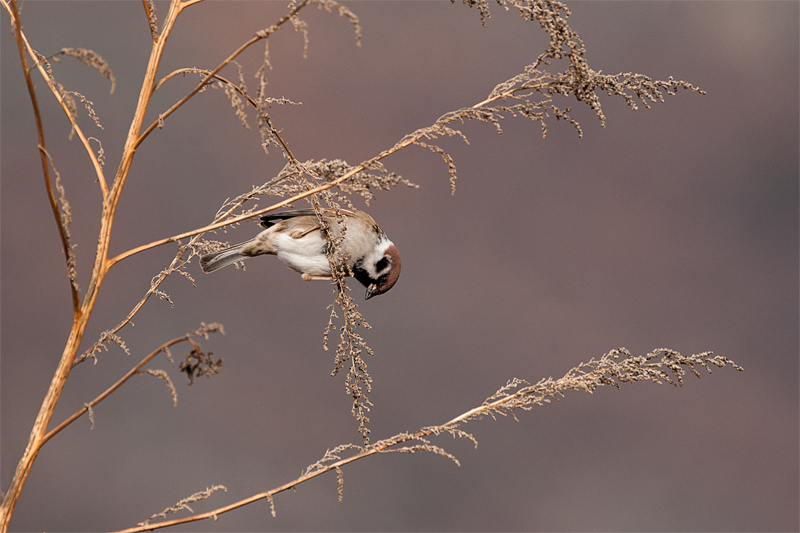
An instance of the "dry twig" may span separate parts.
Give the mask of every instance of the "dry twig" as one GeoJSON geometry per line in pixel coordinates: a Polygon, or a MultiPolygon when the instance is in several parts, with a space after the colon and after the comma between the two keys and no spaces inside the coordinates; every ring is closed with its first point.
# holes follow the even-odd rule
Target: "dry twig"
{"type": "MultiPolygon", "coordinates": [[[[132,377],[140,372],[144,366],[160,353],[169,354],[169,347],[185,341],[193,345],[193,353],[201,348],[193,341],[192,337],[201,337],[208,340],[209,334],[218,331],[224,334],[224,330],[221,324],[215,323],[208,324],[202,323],[199,329],[164,343],[144,358],[121,378],[102,393],[73,414],[44,436],[42,440],[42,445],[85,413],[102,401],[132,377]]],[[[148,372],[165,381],[172,395],[174,404],[177,404],[177,396],[174,386],[167,376],[166,380],[163,375],[158,372],[148,372]]]]}
{"type": "Polygon", "coordinates": [[[342,468],[350,463],[376,454],[396,452],[405,453],[428,452],[440,455],[460,464],[454,456],[440,447],[432,444],[426,437],[448,433],[455,437],[469,439],[477,446],[477,442],[472,435],[460,429],[461,425],[487,417],[513,415],[516,410],[527,411],[550,402],[550,398],[558,400],[569,390],[577,390],[591,393],[600,386],[609,385],[618,389],[622,383],[647,381],[659,384],[668,383],[677,387],[682,386],[687,371],[699,378],[698,366],[711,373],[711,366],[722,368],[729,366],[740,372],[744,369],[725,357],[708,352],[687,356],[666,348],[658,349],[644,356],[633,356],[622,347],[574,368],[558,379],[546,378],[531,386],[527,381],[514,378],[478,406],[440,425],[424,427],[414,433],[401,433],[367,446],[344,444],[326,452],[322,458],[305,469],[297,479],[275,488],[210,511],[187,517],[122,530],[116,533],[132,533],[163,528],[217,517],[228,512],[263,499],[269,500],[274,517],[274,496],[330,471],[337,472],[337,494],[341,503],[343,481],[342,468]],[[349,457],[342,457],[342,453],[350,450],[358,451],[349,457]]]}

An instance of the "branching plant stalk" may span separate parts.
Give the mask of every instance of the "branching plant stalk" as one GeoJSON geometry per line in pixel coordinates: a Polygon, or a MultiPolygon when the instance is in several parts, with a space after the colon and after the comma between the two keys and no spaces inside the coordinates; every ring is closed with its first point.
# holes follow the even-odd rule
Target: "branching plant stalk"
{"type": "Polygon", "coordinates": [[[462,424],[488,417],[514,415],[514,410],[529,410],[559,398],[568,390],[581,390],[591,393],[599,387],[609,385],[619,389],[621,383],[645,381],[661,384],[666,383],[679,387],[683,385],[683,376],[688,372],[699,378],[701,374],[693,367],[701,366],[711,373],[711,366],[722,368],[729,366],[740,372],[744,369],[725,357],[706,352],[690,356],[684,356],[672,350],[662,348],[643,356],[632,356],[625,348],[609,352],[597,360],[593,359],[570,370],[561,378],[555,380],[551,378],[544,379],[531,386],[524,380],[513,379],[480,405],[459,415],[442,425],[425,427],[414,433],[401,433],[367,447],[348,445],[337,447],[334,451],[356,448],[361,450],[350,457],[340,458],[329,451],[324,459],[309,467],[299,478],[278,487],[249,497],[211,511],[182,518],[152,524],[147,523],[115,533],[135,533],[154,530],[212,518],[260,500],[268,500],[272,506],[274,496],[333,470],[341,477],[341,467],[358,460],[381,453],[428,451],[444,456],[459,464],[455,457],[438,447],[430,445],[425,437],[446,433],[470,440],[477,446],[473,436],[458,428],[462,424]],[[398,446],[412,441],[423,443],[409,446],[398,446]]]}
{"type": "Polygon", "coordinates": [[[84,414],[102,401],[140,371],[142,367],[152,360],[156,356],[160,353],[165,351],[170,347],[181,342],[188,341],[195,349],[199,348],[193,339],[191,333],[171,340],[163,344],[144,358],[121,378],[100,395],[86,404],[72,415],[46,434],[42,439],[42,445],[84,414]]]}
{"type": "MultiPolygon", "coordinates": [[[[73,325],[52,381],[36,419],[25,451],[19,462],[11,483],[0,504],[0,533],[7,531],[11,516],[24,484],[41,447],[54,433],[46,433],[49,422],[76,356],[103,281],[111,266],[133,253],[128,253],[109,260],[108,253],[115,214],[137,147],[162,120],[181,106],[193,96],[226,65],[245,49],[257,41],[264,39],[297,14],[311,0],[304,0],[293,8],[276,24],[250,39],[214,70],[190,93],[174,105],[142,134],[143,123],[152,95],[156,88],[155,79],[168,38],[182,10],[202,0],[172,0],[160,34],[152,33],[153,42],[138,101],[128,133],[119,165],[112,184],[108,187],[100,164],[81,129],[75,122],[53,80],[40,61],[39,56],[27,41],[20,22],[16,0],[0,0],[11,18],[32,102],[39,135],[39,144],[48,195],[58,223],[63,245],[67,247],[65,229],[61,223],[51,184],[38,106],[27,66],[26,51],[30,56],[72,124],[94,165],[103,197],[103,204],[98,241],[91,276],[82,303],[77,288],[73,287],[73,325]]],[[[147,0],[143,0],[146,16],[153,20],[147,0]]],[[[135,314],[150,294],[149,292],[131,314],[135,314]]],[[[129,316],[121,325],[131,320],[129,316]]],[[[200,234],[194,231],[190,236],[200,234]]]]}
{"type": "MultiPolygon", "coordinates": [[[[111,188],[106,192],[101,169],[98,174],[104,198],[99,235],[94,264],[88,287],[80,307],[75,306],[73,324],[56,370],[32,428],[26,448],[18,464],[10,485],[0,504],[0,532],[5,533],[8,529],[12,514],[28,476],[44,442],[48,426],[81,342],[97,298],[98,292],[109,266],[107,257],[114,217],[124,183],[128,174],[152,91],[156,74],[168,37],[177,17],[184,8],[194,3],[172,0],[162,33],[153,44],[139,99],[118,170],[111,188]]],[[[51,79],[39,61],[36,52],[30,47],[23,33],[15,0],[2,0],[12,20],[23,67],[27,77],[27,63],[23,52],[27,50],[62,106],[64,105],[51,79]]],[[[101,168],[86,140],[84,144],[97,169],[101,168]]],[[[37,125],[41,123],[38,106],[34,104],[37,125]]],[[[31,97],[35,102],[35,96],[31,90],[31,97]]],[[[73,123],[77,131],[81,130],[73,123]]]]}
{"type": "MultiPolygon", "coordinates": [[[[169,237],[157,240],[126,251],[108,260],[110,266],[133,255],[147,250],[230,225],[270,212],[293,203],[297,201],[330,189],[349,179],[356,174],[370,168],[375,163],[417,142],[426,135],[424,130],[419,130],[406,136],[389,149],[385,150],[373,158],[363,162],[335,180],[330,181],[264,208],[252,211],[244,215],[221,220],[203,227],[169,237]]],[[[488,98],[472,106],[476,110],[499,100],[512,97],[517,92],[527,90],[540,89],[546,86],[546,82],[538,85],[527,85],[514,88],[497,95],[488,98]]],[[[281,143],[285,145],[282,138],[281,143]]]]}
{"type": "MultiPolygon", "coordinates": [[[[108,189],[102,167],[82,130],[78,125],[51,77],[40,60],[38,55],[30,45],[22,30],[16,0],[0,0],[11,18],[15,31],[15,35],[20,53],[20,59],[23,65],[26,82],[29,86],[29,92],[33,103],[37,129],[41,130],[41,120],[35,95],[30,79],[30,73],[24,51],[30,55],[31,59],[45,81],[70,122],[72,127],[78,136],[92,162],[104,199],[107,195],[108,189]]],[[[40,146],[44,146],[43,139],[40,135],[40,146]]]]}

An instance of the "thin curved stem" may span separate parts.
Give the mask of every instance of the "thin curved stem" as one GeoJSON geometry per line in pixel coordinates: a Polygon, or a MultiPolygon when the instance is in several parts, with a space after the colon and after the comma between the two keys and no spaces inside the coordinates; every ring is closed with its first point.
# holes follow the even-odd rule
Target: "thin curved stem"
{"type": "MultiPolygon", "coordinates": [[[[205,80],[216,79],[232,87],[254,107],[258,111],[258,103],[236,84],[220,75],[204,69],[194,68],[182,68],[172,72],[160,80],[156,85],[154,91],[161,87],[165,83],[169,80],[178,75],[192,73],[201,73],[206,75],[205,80]]],[[[273,126],[271,120],[268,115],[264,114],[261,116],[268,124],[272,133],[278,140],[282,148],[289,159],[296,162],[297,160],[278,130],[273,126]]]]}
{"type": "MultiPolygon", "coordinates": [[[[66,228],[61,216],[56,197],[54,193],[49,170],[49,163],[40,111],[35,91],[30,75],[30,71],[25,54],[25,47],[27,43],[24,37],[19,19],[16,3],[12,0],[11,8],[13,12],[12,18],[14,26],[19,55],[26,83],[33,109],[38,138],[38,146],[47,195],[58,229],[63,251],[68,262],[72,252],[70,246],[66,228]]],[[[73,314],[77,316],[80,312],[80,296],[74,283],[70,283],[73,309],[73,314]]],[[[38,59],[33,56],[35,60],[38,66],[38,59]]]]}
{"type": "MultiPolygon", "coordinates": [[[[378,442],[354,455],[334,462],[329,462],[324,459],[308,468],[304,474],[292,481],[274,489],[257,494],[211,511],[183,518],[129,528],[115,533],[138,533],[212,518],[262,499],[272,501],[273,496],[332,470],[337,470],[350,463],[378,453],[428,451],[456,460],[452,455],[426,441],[425,437],[446,432],[459,437],[467,438],[477,445],[474,437],[458,428],[461,424],[487,416],[513,415],[515,410],[528,410],[537,405],[542,405],[551,398],[559,398],[568,390],[592,392],[598,387],[608,385],[619,388],[620,383],[638,382],[669,383],[675,386],[682,385],[682,376],[687,370],[699,378],[700,374],[693,366],[703,366],[710,374],[712,365],[721,368],[729,366],[740,372],[744,369],[723,356],[714,356],[710,351],[686,357],[667,349],[657,350],[645,356],[633,357],[625,349],[610,351],[598,360],[593,359],[570,370],[560,379],[547,378],[533,385],[518,379],[513,379],[480,405],[456,417],[442,425],[425,427],[413,434],[402,433],[378,442]],[[400,448],[396,446],[415,440],[422,444],[400,448]],[[660,361],[650,362],[659,355],[663,355],[660,361]],[[621,354],[625,356],[622,360],[617,360],[621,354]]],[[[350,444],[336,450],[356,447],[350,444]]],[[[335,459],[332,455],[326,453],[326,458],[335,459]]]]}
{"type": "Polygon", "coordinates": [[[43,438],[41,443],[42,445],[84,414],[91,408],[98,404],[120,387],[133,376],[137,374],[139,370],[161,352],[166,350],[171,346],[180,342],[187,341],[191,343],[196,347],[196,344],[191,339],[192,334],[186,334],[186,335],[173,339],[163,344],[144,358],[121,378],[100,395],[86,404],[56,427],[47,433],[43,438]]]}
{"type": "MultiPolygon", "coordinates": [[[[240,54],[254,43],[266,38],[277,29],[295,16],[301,9],[307,5],[310,0],[303,0],[288,13],[283,17],[266,32],[259,32],[243,44],[227,58],[224,60],[201,81],[198,86],[167,110],[142,133],[136,141],[133,147],[134,149],[157,127],[168,117],[202,89],[221,70],[236,58],[240,54]]],[[[194,1],[184,2],[181,6],[187,6],[201,0],[192,0],[194,1]]],[[[157,90],[165,80],[163,80],[153,87],[153,91],[157,90]]]]}
{"type": "MultiPolygon", "coordinates": [[[[89,156],[96,173],[104,199],[108,193],[108,189],[102,167],[82,130],[78,125],[69,110],[53,80],[40,61],[39,56],[29,43],[19,24],[16,2],[12,0],[0,0],[11,18],[14,25],[19,27],[15,32],[18,43],[25,48],[30,57],[67,117],[72,127],[79,138],[89,156]]],[[[29,70],[27,66],[27,62],[23,57],[25,76],[29,79],[29,70]]],[[[40,126],[40,119],[37,112],[37,122],[40,126]]],[[[35,98],[31,90],[31,97],[35,98]]],[[[41,139],[39,144],[44,145],[41,139]]]]}

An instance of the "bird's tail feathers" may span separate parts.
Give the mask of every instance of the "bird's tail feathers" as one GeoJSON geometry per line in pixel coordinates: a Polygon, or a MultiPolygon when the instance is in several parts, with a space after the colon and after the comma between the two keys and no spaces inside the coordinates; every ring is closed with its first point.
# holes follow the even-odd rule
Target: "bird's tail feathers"
{"type": "Polygon", "coordinates": [[[214,252],[201,256],[199,261],[201,269],[206,273],[210,273],[236,262],[241,261],[249,257],[241,254],[240,251],[247,242],[245,242],[214,252]]]}

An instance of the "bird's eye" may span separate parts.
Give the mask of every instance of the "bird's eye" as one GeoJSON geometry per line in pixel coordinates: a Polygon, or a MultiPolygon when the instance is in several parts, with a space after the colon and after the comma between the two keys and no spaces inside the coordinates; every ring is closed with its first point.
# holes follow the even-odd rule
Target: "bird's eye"
{"type": "Polygon", "coordinates": [[[389,264],[389,259],[386,257],[382,257],[376,264],[376,269],[378,272],[384,270],[389,264]]]}
{"type": "Polygon", "coordinates": [[[384,275],[380,277],[378,281],[378,285],[383,285],[387,282],[388,278],[388,276],[386,275],[384,275]]]}

